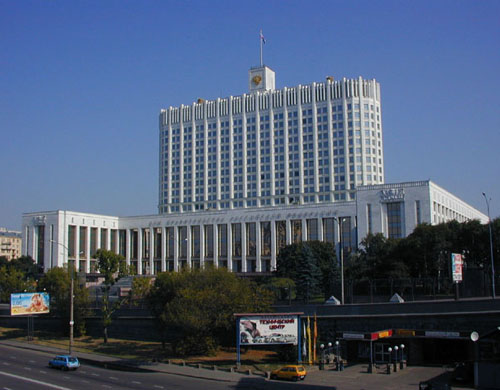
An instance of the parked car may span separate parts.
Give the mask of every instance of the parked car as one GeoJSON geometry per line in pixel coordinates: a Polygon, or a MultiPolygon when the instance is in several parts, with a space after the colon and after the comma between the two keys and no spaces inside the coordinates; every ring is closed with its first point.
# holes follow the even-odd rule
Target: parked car
{"type": "Polygon", "coordinates": [[[271,379],[285,379],[297,381],[299,380],[304,380],[307,374],[306,370],[303,366],[297,365],[288,365],[272,371],[270,375],[271,379]]]}
{"type": "Polygon", "coordinates": [[[48,366],[51,368],[59,368],[66,371],[71,369],[74,370],[78,369],[81,366],[77,357],[75,357],[67,355],[58,355],[49,361],[48,366]]]}

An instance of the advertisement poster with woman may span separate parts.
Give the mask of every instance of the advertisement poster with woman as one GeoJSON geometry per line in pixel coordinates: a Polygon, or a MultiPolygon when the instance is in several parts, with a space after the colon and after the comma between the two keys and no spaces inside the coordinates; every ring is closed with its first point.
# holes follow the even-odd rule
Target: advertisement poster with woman
{"type": "Polygon", "coordinates": [[[34,293],[17,293],[11,294],[11,315],[23,315],[44,314],[49,313],[50,309],[50,298],[48,293],[42,292],[36,292],[34,293]]]}

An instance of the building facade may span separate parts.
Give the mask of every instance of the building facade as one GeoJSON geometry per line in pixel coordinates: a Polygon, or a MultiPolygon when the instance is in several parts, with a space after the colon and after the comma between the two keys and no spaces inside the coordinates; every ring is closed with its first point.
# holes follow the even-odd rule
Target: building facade
{"type": "Polygon", "coordinates": [[[291,204],[313,204],[339,202],[354,200],[356,186],[384,183],[384,173],[380,86],[375,80],[353,79],[334,80],[330,76],[323,82],[275,90],[275,73],[265,65],[249,70],[249,94],[207,101],[201,99],[189,106],[171,107],[160,112],[159,214],[164,214],[212,209],[217,210],[278,207],[291,204]]]}
{"type": "Polygon", "coordinates": [[[488,217],[440,187],[429,181],[366,186],[358,188],[354,201],[239,209],[216,210],[133,217],[119,217],[64,211],[23,214],[23,254],[32,256],[38,264],[46,269],[73,262],[81,272],[93,272],[95,268],[95,253],[100,248],[111,250],[124,256],[128,264],[134,267],[139,274],[156,274],[162,271],[176,271],[184,267],[200,268],[209,264],[218,267],[226,267],[232,271],[245,273],[272,272],[276,267],[276,257],[282,247],[289,244],[315,240],[330,242],[340,251],[341,245],[345,254],[356,248],[359,242],[369,233],[382,233],[385,237],[400,238],[409,235],[419,223],[435,224],[452,220],[464,221],[475,219],[487,224],[488,217]]]}
{"type": "Polygon", "coordinates": [[[430,181],[384,184],[384,160],[382,136],[380,85],[374,80],[327,78],[325,82],[275,90],[275,73],[266,66],[249,69],[249,94],[210,101],[200,100],[188,106],[172,107],[159,112],[159,215],[128,217],[117,217],[66,211],[23,214],[23,254],[32,256],[45,270],[71,262],[82,272],[93,272],[96,266],[95,253],[100,248],[111,250],[122,255],[138,274],[155,274],[162,271],[176,271],[184,267],[200,268],[209,264],[236,272],[249,273],[271,272],[275,269],[278,251],[288,244],[316,240],[333,243],[338,253],[349,253],[369,233],[383,233],[386,237],[399,238],[408,236],[420,222],[434,224],[454,219],[460,221],[477,219],[484,223],[488,221],[486,216],[430,181]]]}
{"type": "Polygon", "coordinates": [[[5,257],[9,261],[13,259],[19,258],[21,255],[21,247],[22,237],[21,232],[15,231],[11,231],[5,228],[0,228],[0,257],[5,257]]]}

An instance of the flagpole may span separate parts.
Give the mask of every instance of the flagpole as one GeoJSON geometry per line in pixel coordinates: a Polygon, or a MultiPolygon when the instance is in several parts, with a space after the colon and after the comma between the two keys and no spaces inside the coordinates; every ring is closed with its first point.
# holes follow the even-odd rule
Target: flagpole
{"type": "Polygon", "coordinates": [[[260,42],[260,65],[262,68],[263,64],[263,47],[262,30],[260,30],[259,40],[260,42]]]}

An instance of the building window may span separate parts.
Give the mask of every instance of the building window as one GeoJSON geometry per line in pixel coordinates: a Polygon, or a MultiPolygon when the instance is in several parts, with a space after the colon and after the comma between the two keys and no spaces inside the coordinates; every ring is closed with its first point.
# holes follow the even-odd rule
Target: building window
{"type": "Polygon", "coordinates": [[[187,259],[187,226],[180,226],[178,229],[178,237],[179,255],[179,259],[187,259]]]}
{"type": "Polygon", "coordinates": [[[100,232],[100,248],[105,249],[107,249],[107,243],[108,233],[108,229],[101,229],[100,232]]]}
{"type": "Polygon", "coordinates": [[[205,225],[204,228],[204,237],[205,245],[204,243],[205,252],[204,254],[206,258],[211,259],[213,258],[213,248],[214,250],[213,243],[214,243],[213,238],[213,225],[205,225]]]}
{"type": "Polygon", "coordinates": [[[307,241],[313,241],[318,240],[318,220],[316,219],[308,219],[307,222],[307,241]]]}
{"type": "Polygon", "coordinates": [[[167,227],[166,230],[166,240],[167,246],[166,250],[167,256],[168,259],[173,260],[174,258],[174,228],[172,227],[167,227]]]}
{"type": "Polygon", "coordinates": [[[276,221],[276,250],[278,255],[280,250],[286,246],[286,221],[276,221]]]}
{"type": "Polygon", "coordinates": [[[291,221],[292,227],[292,243],[298,243],[302,242],[302,221],[300,220],[293,220],[291,221]]]}
{"type": "Polygon", "coordinates": [[[127,238],[126,234],[126,230],[121,229],[120,231],[119,229],[119,254],[125,257],[126,256],[127,238]]]}
{"type": "Polygon", "coordinates": [[[69,250],[68,257],[73,258],[75,257],[75,253],[76,233],[76,226],[70,225],[68,227],[68,248],[69,250]]]}
{"type": "Polygon", "coordinates": [[[367,226],[368,234],[371,234],[373,230],[372,223],[372,209],[371,204],[367,204],[367,226]]]}
{"type": "Polygon", "coordinates": [[[250,223],[246,223],[246,255],[249,257],[255,257],[256,255],[256,224],[257,223],[254,222],[250,223]]]}
{"type": "Polygon", "coordinates": [[[418,225],[422,223],[421,216],[421,208],[420,201],[418,200],[415,201],[416,215],[416,224],[418,225]]]}
{"type": "MultiPolygon", "coordinates": [[[[161,259],[162,257],[162,228],[155,228],[153,229],[154,239],[154,250],[153,248],[154,254],[154,258],[157,259],[161,259]]],[[[161,271],[161,266],[160,269],[161,271]]]]}
{"type": "Polygon", "coordinates": [[[400,202],[394,202],[392,203],[387,203],[387,210],[388,232],[388,238],[402,238],[402,211],[401,213],[402,203],[400,202]]]}
{"type": "Polygon", "coordinates": [[[227,232],[227,225],[225,224],[219,224],[218,227],[218,257],[221,258],[227,258],[227,239],[228,241],[227,232]]]}
{"type": "Polygon", "coordinates": [[[271,223],[269,222],[261,222],[260,227],[261,225],[261,255],[264,256],[270,256],[271,254],[271,223]]]}
{"type": "Polygon", "coordinates": [[[232,224],[232,256],[240,258],[242,254],[241,231],[241,224],[239,223],[234,223],[236,224],[232,224]]]}
{"type": "Polygon", "coordinates": [[[138,256],[138,229],[134,229],[130,231],[130,256],[131,260],[137,260],[138,256]]]}
{"type": "Polygon", "coordinates": [[[45,225],[41,225],[37,227],[37,265],[43,267],[44,263],[44,255],[45,229],[45,225]]]}
{"type": "Polygon", "coordinates": [[[200,226],[192,226],[191,229],[191,249],[192,253],[191,254],[192,258],[200,259],[200,226]]]}
{"type": "Polygon", "coordinates": [[[352,251],[352,234],[351,217],[339,217],[339,218],[341,225],[341,241],[344,254],[344,256],[352,251]]]}
{"type": "Polygon", "coordinates": [[[86,254],[87,248],[87,227],[80,227],[79,230],[79,243],[80,257],[86,257],[87,253],[86,254]]]}

